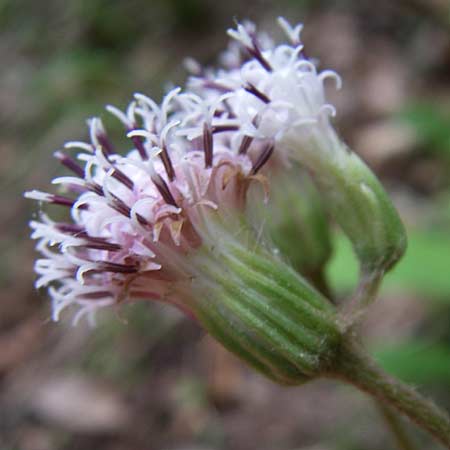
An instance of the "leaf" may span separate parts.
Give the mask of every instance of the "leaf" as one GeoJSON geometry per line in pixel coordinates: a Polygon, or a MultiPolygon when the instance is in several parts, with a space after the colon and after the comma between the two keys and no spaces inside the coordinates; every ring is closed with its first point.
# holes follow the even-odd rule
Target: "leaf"
{"type": "Polygon", "coordinates": [[[407,342],[375,350],[374,355],[386,371],[404,380],[415,384],[430,383],[443,383],[449,386],[450,380],[450,347],[443,344],[431,344],[424,341],[416,340],[412,340],[407,342]]]}
{"type": "MultiPolygon", "coordinates": [[[[437,299],[450,303],[450,233],[442,231],[422,231],[410,231],[408,248],[404,257],[391,272],[386,275],[383,285],[384,290],[400,289],[414,292],[429,298],[437,299]]],[[[340,291],[349,291],[356,285],[358,274],[358,265],[349,243],[342,235],[337,235],[335,239],[335,254],[328,268],[328,276],[333,286],[340,291]]]]}
{"type": "Polygon", "coordinates": [[[450,157],[450,115],[448,111],[442,111],[432,104],[422,103],[416,103],[410,105],[400,113],[400,119],[408,123],[413,126],[426,151],[439,156],[450,157]]]}

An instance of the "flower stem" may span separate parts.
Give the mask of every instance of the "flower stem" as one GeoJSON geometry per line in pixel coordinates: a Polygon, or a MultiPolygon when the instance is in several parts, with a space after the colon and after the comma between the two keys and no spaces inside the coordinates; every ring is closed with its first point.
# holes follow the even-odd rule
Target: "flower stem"
{"type": "Polygon", "coordinates": [[[376,405],[382,416],[387,427],[390,431],[393,438],[395,439],[397,446],[400,450],[417,450],[417,448],[409,437],[399,417],[395,411],[381,401],[375,400],[376,405]]]}
{"type": "MultiPolygon", "coordinates": [[[[388,407],[381,399],[374,399],[374,402],[382,417],[386,426],[396,443],[399,450],[416,450],[416,446],[410,438],[405,430],[398,412],[388,407]]],[[[360,282],[360,286],[358,290],[359,294],[351,307],[347,307],[349,311],[362,310],[360,303],[364,300],[362,303],[369,303],[376,297],[380,284],[380,280],[373,276],[369,291],[364,297],[363,287],[367,286],[363,279],[360,282]]],[[[323,270],[317,272],[316,276],[313,278],[315,287],[334,304],[337,304],[331,293],[331,289],[327,281],[323,270]]],[[[352,314],[353,318],[347,322],[353,324],[355,315],[352,314]]]]}
{"type": "Polygon", "coordinates": [[[370,273],[366,273],[363,271],[360,277],[359,283],[355,293],[349,301],[341,307],[341,316],[346,328],[352,327],[362,319],[367,311],[368,306],[375,301],[384,275],[383,271],[377,271],[370,273]]]}
{"type": "Polygon", "coordinates": [[[368,393],[377,399],[386,403],[403,413],[419,426],[426,430],[447,448],[450,449],[450,416],[430,400],[424,397],[409,386],[387,374],[366,354],[349,339],[344,345],[336,366],[330,376],[340,378],[349,383],[368,393]]]}

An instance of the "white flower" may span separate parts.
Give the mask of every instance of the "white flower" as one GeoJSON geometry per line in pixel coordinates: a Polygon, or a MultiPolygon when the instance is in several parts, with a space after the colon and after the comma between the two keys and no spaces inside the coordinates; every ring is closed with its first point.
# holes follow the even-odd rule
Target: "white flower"
{"type": "Polygon", "coordinates": [[[211,240],[217,245],[213,222],[208,222],[208,211],[213,211],[219,220],[241,213],[245,205],[245,192],[250,181],[263,164],[239,153],[228,141],[217,137],[218,127],[227,125],[227,121],[217,122],[213,117],[225,99],[219,99],[212,105],[195,96],[195,108],[202,112],[192,116],[190,97],[177,88],[167,94],[160,105],[149,98],[138,94],[125,113],[110,105],[106,109],[121,121],[134,148],[123,156],[119,154],[99,118],[89,119],[90,142],[68,142],[65,147],[80,149],[77,157],[81,165],[70,155],[57,151],[54,156],[74,175],[55,178],[52,183],[64,187],[68,195],[53,194],[34,190],[25,193],[26,198],[68,207],[73,221],[54,221],[42,212],[39,220],[31,220],[32,238],[38,241],[36,248],[43,258],[36,260],[37,288],[47,287],[53,303],[53,319],[58,320],[61,311],[68,306],[78,306],[79,310],[74,317],[74,323],[86,314],[92,319],[96,309],[130,299],[143,298],[167,301],[188,312],[190,306],[185,300],[189,295],[174,294],[174,285],[192,277],[195,271],[188,256],[211,240]],[[194,129],[199,139],[186,139],[189,129],[194,129]]]}
{"type": "MultiPolygon", "coordinates": [[[[314,63],[305,57],[300,39],[302,25],[291,27],[285,19],[280,18],[279,23],[290,42],[276,45],[266,37],[262,39],[253,26],[239,24],[236,30],[228,30],[229,35],[242,46],[240,54],[247,54],[247,58],[243,58],[239,66],[231,65],[215,70],[208,70],[202,75],[192,76],[188,84],[198,95],[210,101],[225,92],[231,93],[227,102],[229,106],[229,116],[238,121],[241,140],[245,137],[274,142],[276,146],[274,158],[286,159],[286,152],[291,158],[302,159],[303,155],[299,155],[296,147],[318,129],[328,125],[330,116],[335,116],[335,109],[326,99],[324,83],[330,77],[336,82],[337,89],[341,87],[340,77],[332,70],[319,71],[314,63]]],[[[232,51],[238,60],[235,44],[226,54],[232,51]]]]}

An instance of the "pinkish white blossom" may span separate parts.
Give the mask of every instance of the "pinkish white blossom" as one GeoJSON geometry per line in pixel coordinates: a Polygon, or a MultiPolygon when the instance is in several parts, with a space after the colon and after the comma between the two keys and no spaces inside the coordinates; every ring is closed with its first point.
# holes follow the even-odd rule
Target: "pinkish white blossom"
{"type": "Polygon", "coordinates": [[[75,321],[85,314],[92,315],[98,308],[134,298],[146,298],[171,302],[183,309],[189,309],[179,298],[171,297],[170,292],[172,284],[192,276],[187,259],[190,253],[213,237],[206,216],[211,212],[222,219],[233,220],[233,211],[243,212],[246,187],[265,161],[250,159],[248,155],[238,153],[226,139],[216,139],[217,126],[213,117],[219,107],[220,101],[212,107],[198,98],[203,113],[194,119],[203,130],[200,139],[188,140],[180,119],[190,114],[189,105],[193,100],[176,89],[168,94],[160,106],[145,96],[137,95],[125,113],[111,106],[106,108],[122,122],[135,149],[122,156],[116,150],[99,118],[89,120],[90,142],[70,142],[65,145],[68,150],[76,148],[80,151],[76,158],[62,152],[56,152],[55,157],[74,174],[54,179],[53,184],[62,185],[67,193],[63,195],[34,191],[27,192],[24,196],[38,201],[60,205],[69,208],[71,220],[66,222],[55,222],[43,213],[29,224],[33,230],[32,237],[38,241],[37,249],[42,255],[34,267],[38,275],[36,287],[48,287],[53,303],[53,318],[58,321],[60,310],[76,304],[79,308],[75,321]]]}
{"type": "Polygon", "coordinates": [[[316,132],[328,132],[329,117],[335,115],[335,108],[326,99],[324,82],[331,77],[335,82],[338,89],[341,85],[341,79],[334,71],[328,70],[319,71],[315,63],[304,56],[304,48],[300,36],[302,25],[292,27],[285,19],[279,18],[279,24],[287,38],[288,42],[277,45],[264,34],[258,34],[254,26],[248,23],[239,24],[236,29],[227,30],[233,40],[228,49],[222,56],[223,68],[207,69],[200,73],[193,73],[187,84],[195,93],[211,102],[224,93],[228,93],[227,103],[229,111],[229,117],[239,124],[239,137],[245,148],[250,146],[250,142],[274,142],[276,150],[276,158],[285,161],[290,158],[302,160],[298,150],[299,145],[316,132]]]}

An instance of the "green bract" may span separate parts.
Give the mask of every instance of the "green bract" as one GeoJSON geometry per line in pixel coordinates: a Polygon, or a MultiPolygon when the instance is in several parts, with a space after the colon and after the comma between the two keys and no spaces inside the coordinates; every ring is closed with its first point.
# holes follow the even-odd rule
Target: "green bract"
{"type": "Polygon", "coordinates": [[[207,247],[196,253],[192,262],[199,270],[199,276],[193,278],[191,288],[195,295],[191,306],[196,317],[208,331],[227,348],[265,375],[282,384],[300,384],[327,372],[334,359],[341,337],[335,308],[301,276],[276,256],[256,243],[251,233],[243,232],[238,239],[223,230],[218,235],[214,247],[207,247]]]}
{"type": "Polygon", "coordinates": [[[406,247],[406,233],[396,210],[380,182],[366,164],[339,139],[330,124],[324,123],[311,130],[300,139],[294,139],[294,135],[285,136],[284,144],[291,149],[293,157],[310,170],[319,189],[327,209],[333,219],[339,224],[350,240],[360,263],[362,273],[366,275],[383,273],[391,268],[402,256],[406,247]]]}

